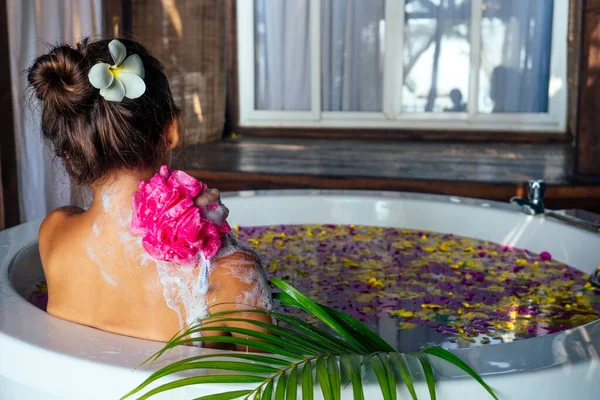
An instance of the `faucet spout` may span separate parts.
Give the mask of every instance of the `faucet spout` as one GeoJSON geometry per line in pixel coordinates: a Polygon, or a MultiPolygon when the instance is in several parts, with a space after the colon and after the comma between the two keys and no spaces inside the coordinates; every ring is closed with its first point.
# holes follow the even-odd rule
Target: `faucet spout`
{"type": "Polygon", "coordinates": [[[544,214],[545,210],[544,204],[544,200],[546,185],[543,180],[530,180],[528,183],[527,198],[517,197],[511,198],[510,202],[520,206],[524,212],[530,215],[535,215],[544,214]]]}

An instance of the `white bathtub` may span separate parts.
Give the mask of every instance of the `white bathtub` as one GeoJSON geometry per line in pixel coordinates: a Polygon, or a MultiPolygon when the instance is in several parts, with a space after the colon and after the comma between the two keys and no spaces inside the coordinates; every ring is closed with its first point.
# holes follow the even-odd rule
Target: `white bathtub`
{"type": "MultiPolygon", "coordinates": [[[[137,385],[155,369],[174,360],[209,351],[196,348],[176,348],[155,365],[132,371],[145,358],[161,348],[162,344],[108,333],[55,318],[38,309],[24,299],[42,275],[36,243],[39,223],[30,223],[0,232],[0,399],[69,400],[117,399],[137,385]]],[[[524,215],[518,208],[505,204],[451,197],[384,192],[266,191],[237,193],[224,195],[232,224],[251,225],[322,223],[364,224],[446,232],[529,249],[536,252],[549,250],[555,258],[590,274],[600,263],[600,235],[573,227],[547,217],[524,215]]],[[[568,331],[538,338],[454,351],[481,374],[502,399],[524,400],[545,399],[600,400],[600,320],[568,331]]],[[[478,384],[452,367],[439,365],[438,399],[482,400],[490,398],[478,384]]],[[[153,399],[190,399],[227,389],[221,385],[187,387],[153,399]]],[[[367,400],[382,398],[374,384],[365,387],[367,400]]],[[[430,399],[422,382],[417,388],[421,399],[430,399]]],[[[343,398],[352,398],[348,387],[343,393],[343,398]]]]}

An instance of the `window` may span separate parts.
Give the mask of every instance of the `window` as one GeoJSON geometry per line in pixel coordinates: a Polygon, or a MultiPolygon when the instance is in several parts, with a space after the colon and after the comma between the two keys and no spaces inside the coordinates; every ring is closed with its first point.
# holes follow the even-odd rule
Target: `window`
{"type": "Polygon", "coordinates": [[[237,0],[240,125],[257,127],[382,128],[529,131],[564,133],[566,129],[568,0],[237,0]]]}

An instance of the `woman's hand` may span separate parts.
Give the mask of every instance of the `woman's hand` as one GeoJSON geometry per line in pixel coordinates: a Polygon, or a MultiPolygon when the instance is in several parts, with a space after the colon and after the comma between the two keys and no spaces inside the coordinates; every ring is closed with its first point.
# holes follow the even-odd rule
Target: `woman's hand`
{"type": "Polygon", "coordinates": [[[202,217],[211,221],[220,226],[228,217],[229,211],[222,203],[220,197],[220,192],[216,189],[208,189],[194,199],[196,206],[200,208],[202,217]]]}

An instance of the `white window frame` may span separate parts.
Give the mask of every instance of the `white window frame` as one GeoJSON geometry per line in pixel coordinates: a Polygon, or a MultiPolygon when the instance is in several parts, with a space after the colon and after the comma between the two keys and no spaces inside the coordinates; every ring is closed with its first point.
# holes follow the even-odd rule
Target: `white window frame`
{"type": "MultiPolygon", "coordinates": [[[[402,100],[403,52],[396,51],[404,41],[404,23],[397,23],[405,19],[405,0],[385,0],[385,16],[396,22],[385,24],[385,42],[383,112],[373,112],[321,111],[321,99],[320,20],[321,0],[309,0],[310,13],[309,17],[311,72],[311,109],[307,111],[272,111],[255,109],[254,0],[237,0],[237,11],[240,126],[247,127],[365,128],[447,130],[481,130],[525,132],[541,132],[562,134],[566,133],[567,109],[567,51],[569,0],[554,0],[554,7],[551,62],[550,67],[549,104],[548,113],[519,113],[481,114],[477,112],[478,101],[469,101],[467,113],[444,113],[436,112],[402,113],[402,100]]],[[[478,99],[481,42],[482,0],[471,0],[471,50],[469,99],[478,99]]]]}

